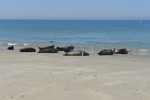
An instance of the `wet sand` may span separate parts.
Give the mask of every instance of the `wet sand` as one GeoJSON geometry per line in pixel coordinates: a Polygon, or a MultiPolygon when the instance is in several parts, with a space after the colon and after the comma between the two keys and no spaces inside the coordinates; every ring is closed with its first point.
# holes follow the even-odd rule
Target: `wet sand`
{"type": "Polygon", "coordinates": [[[82,57],[62,56],[62,53],[54,54],[25,53],[21,53],[17,51],[7,51],[1,50],[0,53],[0,100],[149,100],[150,98],[150,56],[146,55],[123,55],[103,56],[99,56],[94,54],[86,57],[82,57]]]}

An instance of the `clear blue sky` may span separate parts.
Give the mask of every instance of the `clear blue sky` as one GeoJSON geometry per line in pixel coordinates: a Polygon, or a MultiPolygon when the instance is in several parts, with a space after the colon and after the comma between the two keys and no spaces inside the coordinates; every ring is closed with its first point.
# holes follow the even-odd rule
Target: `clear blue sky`
{"type": "Polygon", "coordinates": [[[150,19],[150,0],[0,0],[0,19],[150,19]]]}

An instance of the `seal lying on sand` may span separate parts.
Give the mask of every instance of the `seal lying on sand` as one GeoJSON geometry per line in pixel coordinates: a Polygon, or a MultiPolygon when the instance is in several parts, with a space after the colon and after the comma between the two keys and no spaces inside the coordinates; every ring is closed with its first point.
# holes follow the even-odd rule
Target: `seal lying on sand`
{"type": "Polygon", "coordinates": [[[19,50],[21,51],[19,52],[36,52],[36,49],[32,48],[24,48],[19,50]]]}
{"type": "Polygon", "coordinates": [[[59,49],[61,51],[68,52],[73,51],[74,47],[75,46],[66,46],[64,47],[57,47],[57,49],[59,49]]]}
{"type": "Polygon", "coordinates": [[[60,50],[56,48],[55,49],[49,48],[48,48],[47,49],[43,49],[38,52],[39,53],[56,53],[60,50]]]}
{"type": "Polygon", "coordinates": [[[7,48],[9,50],[14,50],[14,45],[12,45],[7,48]]]}
{"type": "Polygon", "coordinates": [[[103,55],[113,55],[115,51],[115,47],[114,49],[106,49],[102,50],[98,53],[96,54],[103,55]]]}
{"type": "Polygon", "coordinates": [[[66,56],[89,56],[89,53],[86,52],[81,50],[78,50],[76,51],[67,52],[66,54],[63,55],[66,56]]]}
{"type": "Polygon", "coordinates": [[[124,49],[119,49],[115,51],[115,54],[128,54],[129,51],[130,53],[130,50],[128,49],[122,48],[124,49]]]}
{"type": "Polygon", "coordinates": [[[54,45],[50,45],[52,46],[43,47],[39,47],[38,46],[39,50],[48,49],[54,49],[54,45]]]}

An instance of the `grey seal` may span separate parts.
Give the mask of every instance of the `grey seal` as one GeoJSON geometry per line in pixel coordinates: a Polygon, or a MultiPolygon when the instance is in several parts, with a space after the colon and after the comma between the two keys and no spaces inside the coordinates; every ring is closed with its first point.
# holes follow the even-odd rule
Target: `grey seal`
{"type": "Polygon", "coordinates": [[[20,52],[36,52],[36,49],[29,47],[27,48],[20,49],[20,52]]]}
{"type": "Polygon", "coordinates": [[[117,49],[115,52],[115,54],[128,54],[129,51],[130,53],[130,50],[125,48],[121,48],[123,49],[117,49]]]}
{"type": "Polygon", "coordinates": [[[37,47],[40,49],[38,50],[49,49],[54,49],[54,45],[50,45],[52,46],[41,47],[37,47]]]}
{"type": "Polygon", "coordinates": [[[96,54],[103,55],[113,55],[115,51],[115,47],[114,49],[106,49],[102,50],[98,53],[96,54]]]}
{"type": "Polygon", "coordinates": [[[55,49],[49,48],[45,49],[43,49],[38,52],[39,53],[57,53],[59,50],[60,49],[54,48],[55,49]]]}
{"type": "Polygon", "coordinates": [[[66,46],[64,47],[57,47],[57,49],[59,49],[61,51],[68,52],[73,51],[75,47],[73,46],[66,46]]]}
{"type": "Polygon", "coordinates": [[[66,52],[68,53],[64,54],[64,56],[89,56],[89,53],[86,52],[81,50],[75,50],[77,51],[66,52]]]}

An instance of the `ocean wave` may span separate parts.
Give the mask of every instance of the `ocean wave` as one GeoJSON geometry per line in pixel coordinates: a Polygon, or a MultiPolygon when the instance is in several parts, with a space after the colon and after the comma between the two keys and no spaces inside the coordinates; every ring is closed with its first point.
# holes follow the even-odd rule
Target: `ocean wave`
{"type": "Polygon", "coordinates": [[[24,46],[29,46],[29,44],[28,43],[24,43],[24,46]]]}
{"type": "Polygon", "coordinates": [[[14,46],[18,44],[16,43],[8,43],[9,46],[14,45],[14,46]]]}
{"type": "Polygon", "coordinates": [[[139,52],[150,52],[150,49],[131,49],[132,51],[139,52]]]}

